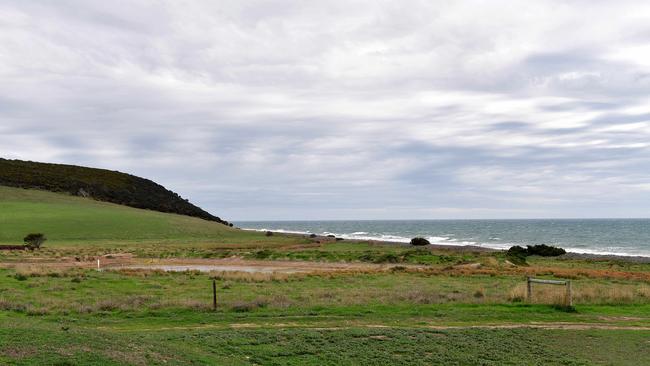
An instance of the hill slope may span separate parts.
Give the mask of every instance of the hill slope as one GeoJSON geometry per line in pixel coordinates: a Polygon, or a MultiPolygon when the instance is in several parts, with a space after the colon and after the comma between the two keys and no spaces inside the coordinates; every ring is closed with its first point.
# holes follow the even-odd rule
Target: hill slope
{"type": "Polygon", "coordinates": [[[49,238],[48,243],[91,243],[103,241],[119,242],[124,241],[130,242],[148,240],[163,241],[172,240],[186,242],[201,240],[215,241],[237,239],[251,234],[213,222],[187,216],[144,210],[78,197],[37,190],[29,190],[0,186],[0,244],[20,244],[27,233],[42,232],[49,238]]]}
{"type": "Polygon", "coordinates": [[[0,159],[0,186],[40,189],[55,192],[63,192],[78,196],[91,197],[97,200],[115,203],[132,207],[196,217],[206,220],[227,224],[227,222],[215,216],[190,203],[177,194],[150,180],[123,173],[101,169],[59,164],[40,163],[16,160],[0,159]]]}

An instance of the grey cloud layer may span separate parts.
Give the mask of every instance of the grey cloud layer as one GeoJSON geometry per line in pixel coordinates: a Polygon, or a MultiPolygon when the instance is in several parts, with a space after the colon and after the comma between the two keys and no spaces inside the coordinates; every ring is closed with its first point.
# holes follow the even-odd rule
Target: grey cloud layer
{"type": "Polygon", "coordinates": [[[376,218],[648,216],[650,150],[650,5],[640,1],[605,2],[517,1],[297,2],[285,1],[175,2],[0,1],[0,156],[88,165],[125,171],[155,179],[227,219],[288,218],[376,218]]]}

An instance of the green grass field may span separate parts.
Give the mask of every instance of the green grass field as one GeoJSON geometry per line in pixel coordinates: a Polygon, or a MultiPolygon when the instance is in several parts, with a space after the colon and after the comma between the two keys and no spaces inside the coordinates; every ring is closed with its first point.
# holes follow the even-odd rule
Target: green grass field
{"type": "Polygon", "coordinates": [[[246,232],[199,219],[130,208],[65,195],[0,187],[0,243],[17,245],[28,232],[44,232],[50,239],[40,251],[0,252],[0,330],[0,364],[17,365],[360,365],[409,364],[488,365],[650,365],[650,265],[637,263],[531,258],[529,267],[506,267],[502,253],[462,252],[447,250],[417,250],[409,247],[348,242],[318,242],[299,237],[246,232]],[[400,268],[335,273],[285,274],[166,272],[151,270],[97,270],[74,268],[41,267],[41,261],[57,262],[71,256],[88,257],[121,251],[142,258],[237,258],[263,260],[384,263],[403,264],[400,268]],[[557,306],[556,295],[562,295],[562,288],[537,288],[533,304],[523,299],[524,277],[530,274],[545,277],[563,277],[573,279],[574,309],[557,306]],[[217,280],[218,305],[212,310],[211,280],[217,280]],[[467,264],[481,263],[479,270],[468,269],[467,264]]]}
{"type": "Polygon", "coordinates": [[[576,331],[533,329],[435,329],[398,327],[384,328],[348,328],[332,329],[300,328],[216,329],[169,329],[162,331],[142,331],[120,332],[44,322],[33,319],[13,319],[0,329],[1,349],[12,350],[0,356],[0,362],[13,365],[188,365],[379,365],[394,364],[427,365],[437,364],[448,365],[640,365],[650,363],[647,351],[648,332],[624,330],[580,330],[576,331]]]}
{"type": "Polygon", "coordinates": [[[158,246],[166,244],[181,244],[207,242],[216,243],[287,242],[296,240],[278,236],[267,241],[261,233],[246,232],[213,222],[191,217],[132,208],[94,200],[43,191],[18,189],[0,186],[0,244],[22,244],[22,238],[29,233],[46,233],[48,247],[125,245],[132,246],[154,244],[158,246]]]}

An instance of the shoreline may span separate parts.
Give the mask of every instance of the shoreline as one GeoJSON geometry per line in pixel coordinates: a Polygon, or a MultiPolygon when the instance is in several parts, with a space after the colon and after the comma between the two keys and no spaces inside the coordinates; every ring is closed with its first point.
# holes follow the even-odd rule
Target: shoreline
{"type": "MultiPolygon", "coordinates": [[[[295,233],[283,231],[261,230],[239,228],[240,230],[261,233],[269,231],[276,235],[282,235],[296,237],[300,237],[328,242],[357,243],[368,243],[380,245],[399,245],[405,247],[413,247],[408,243],[393,241],[357,239],[333,238],[330,236],[321,235],[311,238],[310,234],[300,233],[295,233]]],[[[621,255],[613,254],[600,254],[572,252],[568,252],[563,255],[554,258],[562,260],[586,260],[609,261],[620,261],[632,263],[650,263],[650,256],[621,255]]],[[[507,249],[501,249],[485,247],[474,245],[457,245],[431,244],[425,247],[429,249],[447,250],[457,252],[505,252],[507,249]]]]}

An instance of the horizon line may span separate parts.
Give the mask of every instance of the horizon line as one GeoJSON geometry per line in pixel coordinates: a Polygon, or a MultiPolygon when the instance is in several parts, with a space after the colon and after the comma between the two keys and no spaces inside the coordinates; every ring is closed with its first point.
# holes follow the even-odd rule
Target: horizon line
{"type": "Polygon", "coordinates": [[[487,220],[500,221],[521,221],[544,220],[650,220],[650,217],[576,217],[546,218],[542,217],[540,218],[456,218],[434,219],[307,219],[309,220],[301,219],[248,219],[246,220],[230,219],[229,222],[302,222],[325,221],[335,222],[338,221],[483,221],[487,220]]]}

